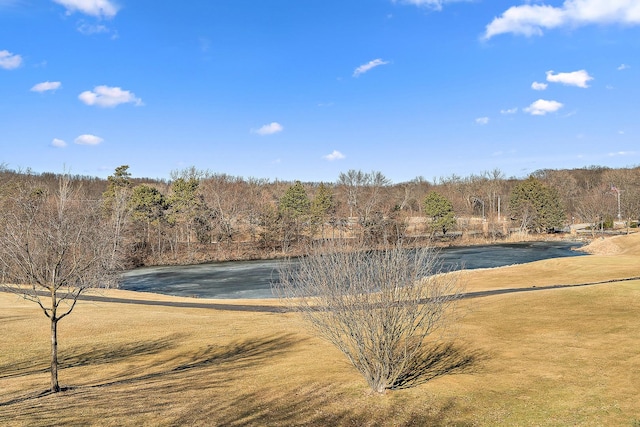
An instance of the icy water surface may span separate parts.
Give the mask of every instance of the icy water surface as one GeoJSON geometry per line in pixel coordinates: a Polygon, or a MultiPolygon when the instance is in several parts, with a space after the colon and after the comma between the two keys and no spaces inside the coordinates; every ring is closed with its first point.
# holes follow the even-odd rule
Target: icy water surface
{"type": "MultiPolygon", "coordinates": [[[[157,293],[178,296],[227,299],[236,298],[272,298],[271,283],[278,278],[277,265],[278,261],[272,260],[261,261],[242,261],[224,262],[185,266],[146,267],[129,271],[124,274],[120,285],[122,289],[157,293]]],[[[461,267],[468,269],[488,268],[525,263],[552,258],[585,255],[572,249],[582,244],[574,242],[534,242],[480,246],[443,248],[439,255],[446,269],[457,269],[461,267]]]]}

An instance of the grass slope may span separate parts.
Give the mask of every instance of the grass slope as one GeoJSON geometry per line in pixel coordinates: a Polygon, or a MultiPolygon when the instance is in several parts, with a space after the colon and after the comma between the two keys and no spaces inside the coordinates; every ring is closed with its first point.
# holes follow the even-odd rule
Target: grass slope
{"type": "MultiPolygon", "coordinates": [[[[309,333],[296,314],[236,312],[82,301],[73,314],[60,323],[61,385],[69,388],[58,395],[41,395],[50,381],[47,370],[49,348],[48,321],[36,306],[0,291],[0,425],[139,425],[160,426],[183,425],[443,425],[518,426],[540,425],[631,426],[640,419],[640,280],[591,286],[492,296],[463,301],[464,316],[453,337],[435,348],[410,387],[379,396],[370,394],[364,382],[333,347],[309,333]]],[[[469,291],[507,287],[524,287],[587,282],[640,275],[640,234],[616,238],[617,254],[540,261],[527,265],[465,273],[469,291]]],[[[133,295],[112,290],[112,295],[133,295]]],[[[152,298],[156,296],[135,294],[139,298],[152,298]]]]}

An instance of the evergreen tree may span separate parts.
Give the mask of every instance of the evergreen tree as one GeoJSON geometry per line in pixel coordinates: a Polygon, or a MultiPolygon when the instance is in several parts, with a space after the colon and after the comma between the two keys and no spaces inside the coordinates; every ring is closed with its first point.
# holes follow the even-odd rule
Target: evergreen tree
{"type": "Polygon", "coordinates": [[[199,203],[198,195],[199,181],[195,178],[178,178],[172,183],[171,190],[170,204],[175,215],[189,217],[197,207],[199,203]]]}
{"type": "Polygon", "coordinates": [[[283,232],[283,248],[287,249],[290,241],[298,238],[301,233],[300,228],[301,223],[307,218],[310,212],[311,203],[303,186],[300,181],[296,181],[294,185],[288,188],[279,202],[278,209],[283,232]],[[292,227],[295,232],[293,235],[291,232],[292,227]],[[293,227],[288,226],[290,223],[293,227]]]}
{"type": "Polygon", "coordinates": [[[279,210],[281,214],[292,217],[293,219],[298,220],[309,214],[311,203],[303,186],[300,181],[296,181],[294,185],[288,188],[279,203],[279,210]]]}
{"type": "Polygon", "coordinates": [[[443,235],[455,227],[456,221],[452,203],[444,196],[432,190],[424,199],[424,208],[426,216],[431,219],[430,227],[432,234],[437,230],[442,231],[443,235]]]}
{"type": "Polygon", "coordinates": [[[324,236],[324,224],[327,220],[327,218],[335,214],[335,203],[332,190],[323,183],[321,183],[311,204],[311,221],[315,228],[320,225],[323,231],[323,238],[324,236]]]}
{"type": "Polygon", "coordinates": [[[113,210],[123,206],[123,203],[128,199],[132,185],[130,172],[128,171],[129,165],[123,165],[116,168],[113,175],[108,176],[107,181],[107,189],[103,194],[103,202],[106,210],[109,214],[113,213],[113,210]]]}
{"type": "Polygon", "coordinates": [[[129,204],[133,221],[144,224],[144,244],[149,241],[151,229],[151,225],[159,226],[160,221],[164,218],[165,213],[169,206],[165,197],[161,194],[159,190],[148,185],[142,185],[137,186],[133,189],[129,204]]]}
{"type": "Polygon", "coordinates": [[[546,186],[540,181],[531,175],[528,179],[517,183],[511,192],[509,209],[512,219],[519,222],[521,230],[531,231],[536,233],[545,232],[562,227],[565,220],[565,214],[557,192],[552,188],[546,186]]]}
{"type": "Polygon", "coordinates": [[[195,177],[184,178],[180,177],[173,181],[171,188],[171,194],[169,198],[170,212],[168,218],[170,222],[184,227],[182,238],[190,245],[192,232],[195,231],[197,239],[201,242],[205,242],[209,240],[208,226],[207,222],[202,220],[205,215],[205,206],[199,191],[200,180],[195,177]]]}
{"type": "Polygon", "coordinates": [[[131,196],[130,203],[133,219],[139,221],[152,222],[160,218],[168,207],[168,204],[165,198],[157,188],[142,184],[134,188],[131,196]]]}

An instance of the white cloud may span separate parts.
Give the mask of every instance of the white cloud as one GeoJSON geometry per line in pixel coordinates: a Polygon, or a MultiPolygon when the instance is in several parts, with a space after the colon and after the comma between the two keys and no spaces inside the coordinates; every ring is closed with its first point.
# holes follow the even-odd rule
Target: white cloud
{"type": "Polygon", "coordinates": [[[608,156],[611,157],[618,157],[635,156],[636,152],[632,151],[619,151],[617,152],[612,152],[608,153],[608,156]]]}
{"type": "Polygon", "coordinates": [[[376,67],[383,65],[385,65],[389,63],[388,61],[383,61],[383,60],[379,58],[368,62],[358,67],[354,70],[353,77],[359,77],[360,75],[365,73],[376,67]]]}
{"type": "Polygon", "coordinates": [[[475,119],[475,123],[481,125],[486,125],[488,124],[490,120],[489,117],[480,117],[475,119]]]}
{"type": "Polygon", "coordinates": [[[342,159],[346,158],[346,156],[339,151],[335,150],[333,152],[327,155],[323,156],[323,158],[329,161],[341,160],[342,159]]]}
{"type": "Polygon", "coordinates": [[[88,35],[110,33],[111,31],[107,26],[100,24],[95,25],[84,22],[78,23],[77,29],[81,34],[88,35]]]}
{"type": "Polygon", "coordinates": [[[512,6],[486,26],[484,37],[485,41],[498,34],[510,33],[528,36],[541,36],[544,30],[568,26],[575,27],[592,24],[612,24],[635,25],[640,24],[640,3],[636,0],[565,0],[560,8],[543,4],[526,4],[518,6],[512,6]]]}
{"type": "Polygon", "coordinates": [[[131,103],[137,106],[143,105],[142,100],[138,98],[130,91],[123,90],[119,87],[110,87],[103,85],[99,86],[96,86],[93,91],[86,91],[81,93],[78,97],[82,102],[89,106],[110,107],[115,107],[120,104],[131,103]]]}
{"type": "Polygon", "coordinates": [[[552,100],[539,99],[531,104],[530,106],[524,109],[524,111],[529,113],[532,115],[545,115],[549,113],[555,112],[564,106],[562,103],[552,100]]]}
{"type": "Polygon", "coordinates": [[[504,109],[499,112],[502,114],[514,114],[518,112],[518,108],[516,107],[514,108],[508,109],[504,109]]]}
{"type": "Polygon", "coordinates": [[[29,90],[35,92],[40,92],[40,93],[48,91],[54,91],[61,87],[61,82],[53,82],[45,81],[47,82],[42,82],[35,85],[29,90]]]}
{"type": "Polygon", "coordinates": [[[540,91],[545,90],[548,86],[548,84],[539,82],[534,82],[531,84],[531,88],[534,90],[536,90],[540,91]]]}
{"type": "Polygon", "coordinates": [[[283,131],[284,129],[282,125],[276,122],[271,123],[263,126],[256,130],[252,130],[252,132],[261,135],[269,135],[278,133],[283,131]]]}
{"type": "Polygon", "coordinates": [[[472,1],[470,0],[392,0],[393,3],[397,3],[413,5],[421,7],[425,7],[430,8],[436,10],[441,10],[444,4],[449,3],[464,1],[472,1]]]}
{"type": "Polygon", "coordinates": [[[52,146],[55,147],[59,148],[63,148],[67,146],[67,143],[63,140],[56,138],[54,138],[51,143],[52,146]]]}
{"type": "Polygon", "coordinates": [[[19,54],[14,54],[6,50],[0,50],[0,68],[9,70],[17,68],[22,64],[22,58],[19,54]]]}
{"type": "Polygon", "coordinates": [[[101,144],[104,140],[101,138],[97,136],[89,134],[84,134],[79,136],[73,141],[77,144],[82,145],[91,145],[93,146],[101,144]]]}
{"type": "Polygon", "coordinates": [[[588,88],[588,82],[593,79],[586,70],[573,71],[575,72],[561,73],[553,74],[553,71],[547,71],[547,81],[556,83],[560,83],[565,85],[576,86],[582,88],[588,88]]]}
{"type": "Polygon", "coordinates": [[[115,3],[109,0],[53,0],[54,2],[63,6],[67,10],[67,14],[71,14],[77,11],[81,13],[99,18],[113,18],[117,13],[119,8],[115,3]]]}
{"type": "Polygon", "coordinates": [[[620,71],[625,70],[630,68],[630,66],[626,64],[622,64],[616,68],[618,69],[616,70],[620,71]]]}

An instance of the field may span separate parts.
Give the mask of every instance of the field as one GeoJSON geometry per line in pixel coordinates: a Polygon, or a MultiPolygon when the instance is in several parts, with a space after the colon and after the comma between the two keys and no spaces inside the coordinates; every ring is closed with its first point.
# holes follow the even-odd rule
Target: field
{"type": "MultiPolygon", "coordinates": [[[[37,306],[0,291],[0,425],[138,425],[161,426],[186,425],[297,425],[402,426],[406,425],[511,426],[640,426],[640,280],[619,280],[640,276],[640,233],[594,242],[594,255],[541,261],[525,265],[463,273],[468,292],[506,288],[528,288],[537,290],[467,299],[460,303],[463,315],[453,333],[434,345],[433,354],[411,386],[381,395],[372,394],[358,374],[334,348],[309,332],[296,314],[269,313],[84,301],[59,325],[62,393],[54,395],[44,393],[48,386],[49,323],[37,306]],[[545,285],[607,283],[557,289],[537,289],[545,285]]],[[[164,301],[188,301],[178,298],[113,290],[105,292],[109,296],[164,301]]]]}

